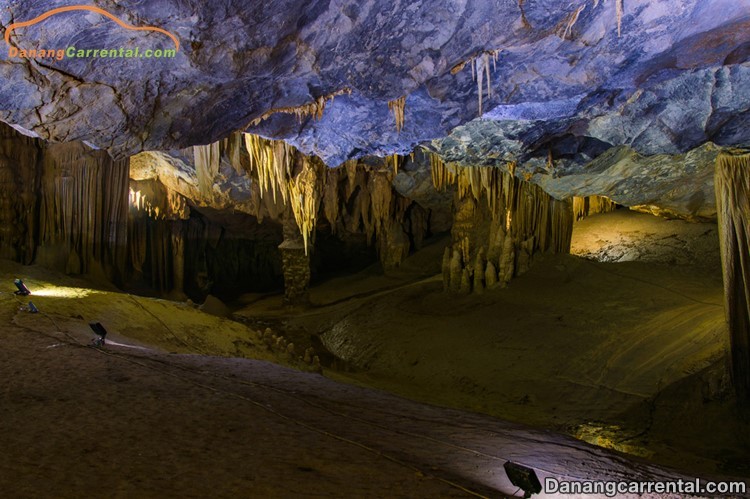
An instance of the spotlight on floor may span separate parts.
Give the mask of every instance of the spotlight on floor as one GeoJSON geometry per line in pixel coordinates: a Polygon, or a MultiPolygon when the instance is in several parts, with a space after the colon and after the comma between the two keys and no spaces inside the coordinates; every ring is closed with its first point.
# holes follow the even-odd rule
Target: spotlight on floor
{"type": "Polygon", "coordinates": [[[524,491],[524,498],[528,498],[535,494],[541,493],[542,488],[540,482],[533,469],[507,461],[504,465],[505,470],[508,477],[513,485],[520,488],[524,491]]]}
{"type": "Polygon", "coordinates": [[[92,339],[92,344],[96,346],[103,346],[105,343],[105,338],[107,334],[106,330],[101,323],[97,322],[93,322],[88,325],[97,336],[93,341],[92,339]]]}
{"type": "Polygon", "coordinates": [[[18,288],[17,291],[14,292],[16,295],[27,296],[31,294],[30,290],[26,286],[21,279],[17,278],[14,281],[15,286],[18,288]]]}
{"type": "Polygon", "coordinates": [[[28,311],[31,313],[38,313],[39,311],[37,307],[32,303],[34,302],[29,301],[28,306],[28,311]]]}

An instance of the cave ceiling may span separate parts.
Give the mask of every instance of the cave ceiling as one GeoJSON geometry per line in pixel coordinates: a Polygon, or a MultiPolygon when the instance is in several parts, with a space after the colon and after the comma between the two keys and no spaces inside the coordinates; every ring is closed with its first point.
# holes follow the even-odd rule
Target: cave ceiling
{"type": "MultiPolygon", "coordinates": [[[[693,197],[704,188],[706,174],[684,157],[712,158],[720,148],[750,146],[750,0],[624,0],[366,1],[104,0],[92,3],[128,25],[158,27],[169,33],[125,29],[108,17],[89,10],[59,13],[10,33],[11,46],[18,49],[101,48],[174,48],[176,38],[180,46],[175,58],[102,58],[24,59],[11,56],[8,45],[0,53],[0,119],[29,134],[53,141],[82,141],[122,158],[147,150],[167,151],[219,140],[238,130],[286,141],[334,167],[348,159],[371,155],[407,154],[419,144],[440,153],[444,159],[470,165],[520,163],[519,171],[557,196],[595,189],[592,178],[612,170],[625,159],[645,172],[641,183],[618,189],[616,184],[634,172],[619,172],[594,194],[617,194],[631,204],[648,203],[650,195],[628,196],[628,192],[646,189],[649,177],[669,183],[698,179],[700,186],[682,186],[693,197]],[[405,97],[401,131],[388,104],[405,97]],[[299,118],[293,110],[314,110],[299,118]]],[[[28,0],[3,2],[0,17],[4,35],[12,24],[34,19],[70,2],[28,0]]]]}

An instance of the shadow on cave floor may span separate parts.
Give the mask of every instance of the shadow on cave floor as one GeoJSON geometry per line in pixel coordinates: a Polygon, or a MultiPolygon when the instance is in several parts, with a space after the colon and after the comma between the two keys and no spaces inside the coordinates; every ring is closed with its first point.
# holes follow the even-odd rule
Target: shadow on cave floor
{"type": "Polygon", "coordinates": [[[381,275],[371,271],[324,283],[311,290],[312,307],[285,309],[277,296],[237,312],[238,319],[268,323],[299,343],[312,336],[337,360],[326,373],[331,377],[391,391],[417,400],[475,411],[563,432],[590,442],[691,471],[713,471],[749,475],[750,426],[735,413],[724,367],[728,340],[725,330],[721,275],[715,224],[691,224],[625,211],[591,217],[575,226],[573,248],[588,258],[571,255],[546,255],[538,258],[530,271],[503,289],[487,290],[483,295],[459,296],[445,294],[437,272],[445,241],[440,241],[411,257],[398,272],[381,275]]]}

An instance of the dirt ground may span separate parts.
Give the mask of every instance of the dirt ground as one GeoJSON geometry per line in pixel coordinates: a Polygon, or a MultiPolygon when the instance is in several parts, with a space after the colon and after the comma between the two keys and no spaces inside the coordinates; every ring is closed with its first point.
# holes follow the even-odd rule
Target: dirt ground
{"type": "Polygon", "coordinates": [[[489,291],[481,296],[447,297],[435,276],[442,248],[438,243],[411,258],[397,274],[385,276],[373,270],[325,284],[313,290],[314,307],[289,310],[268,297],[257,298],[236,316],[263,326],[256,328],[201,312],[192,304],[133,297],[101,284],[0,261],[0,361],[0,489],[5,497],[486,497],[521,496],[501,468],[508,459],[534,468],[539,476],[585,480],[642,480],[746,476],[748,429],[732,413],[724,378],[720,279],[713,268],[638,262],[601,264],[574,256],[545,257],[507,289],[489,291]],[[341,358],[321,374],[297,355],[316,336],[341,358]],[[296,355],[270,346],[261,332],[267,324],[296,344],[296,355]],[[91,348],[90,321],[99,321],[110,330],[103,349],[91,348]],[[13,296],[13,277],[22,277],[34,293],[29,298],[13,296]],[[650,463],[643,457],[681,469],[682,473],[650,463]],[[35,314],[26,309],[30,300],[42,311],[35,314]],[[416,402],[380,391],[375,387],[405,395],[416,402]]]}

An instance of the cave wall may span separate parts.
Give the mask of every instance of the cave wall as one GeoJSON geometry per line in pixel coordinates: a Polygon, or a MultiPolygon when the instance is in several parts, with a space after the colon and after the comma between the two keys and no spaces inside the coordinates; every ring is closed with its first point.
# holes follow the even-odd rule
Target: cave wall
{"type": "Polygon", "coordinates": [[[80,143],[48,145],[39,140],[26,137],[3,125],[0,129],[2,144],[0,154],[0,178],[4,187],[1,194],[3,227],[0,231],[0,251],[3,256],[27,264],[34,262],[70,273],[94,273],[114,282],[120,282],[124,270],[126,250],[128,161],[113,161],[105,151],[92,150],[80,143]]]}
{"type": "Polygon", "coordinates": [[[10,127],[0,124],[0,256],[26,264],[31,263],[34,259],[37,245],[39,208],[38,197],[41,174],[41,160],[43,153],[41,141],[20,135],[10,127]]]}

